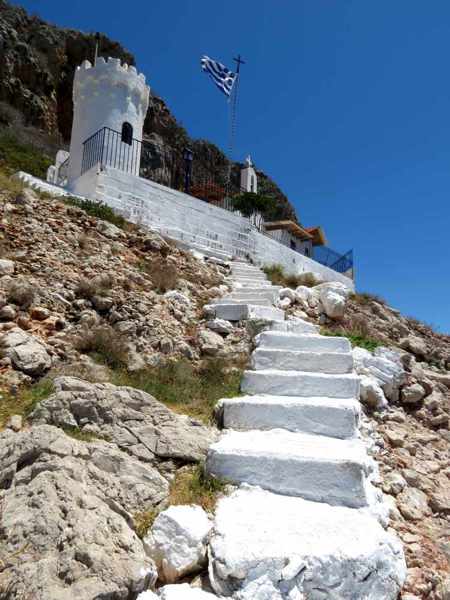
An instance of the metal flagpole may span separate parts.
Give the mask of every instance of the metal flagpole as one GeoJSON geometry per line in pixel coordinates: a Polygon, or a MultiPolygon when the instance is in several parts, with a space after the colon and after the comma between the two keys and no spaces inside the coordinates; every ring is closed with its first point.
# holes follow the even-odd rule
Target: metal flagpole
{"type": "Polygon", "coordinates": [[[236,74],[236,79],[234,83],[232,93],[229,102],[229,119],[230,123],[229,138],[229,161],[227,181],[226,191],[228,197],[229,192],[231,177],[232,159],[236,134],[237,112],[238,93],[240,76],[240,65],[245,63],[244,59],[243,61],[240,54],[238,56],[232,59],[237,63],[236,74]]]}
{"type": "Polygon", "coordinates": [[[99,46],[100,40],[100,34],[98,31],[95,35],[95,49],[94,62],[94,66],[95,66],[97,61],[98,55],[99,46]]]}

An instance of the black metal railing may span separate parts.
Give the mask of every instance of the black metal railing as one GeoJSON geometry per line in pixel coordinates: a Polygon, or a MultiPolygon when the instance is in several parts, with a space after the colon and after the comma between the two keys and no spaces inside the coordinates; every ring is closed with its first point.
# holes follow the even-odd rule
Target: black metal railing
{"type": "Polygon", "coordinates": [[[339,253],[326,246],[318,246],[313,248],[313,254],[312,258],[318,262],[340,273],[346,273],[353,270],[353,249],[344,254],[339,253]]]}

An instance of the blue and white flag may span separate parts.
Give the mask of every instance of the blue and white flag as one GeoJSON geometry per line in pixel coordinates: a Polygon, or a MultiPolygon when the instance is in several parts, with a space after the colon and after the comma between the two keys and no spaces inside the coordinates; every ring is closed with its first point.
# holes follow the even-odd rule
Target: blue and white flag
{"type": "Polygon", "coordinates": [[[237,75],[222,64],[205,55],[202,57],[201,62],[202,69],[209,75],[215,84],[225,95],[229,97],[231,93],[237,75]]]}

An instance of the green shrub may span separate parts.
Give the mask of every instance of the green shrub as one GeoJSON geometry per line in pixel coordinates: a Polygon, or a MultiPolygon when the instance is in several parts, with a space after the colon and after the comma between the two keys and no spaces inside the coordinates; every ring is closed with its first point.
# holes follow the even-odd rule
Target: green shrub
{"type": "Polygon", "coordinates": [[[150,509],[136,513],[133,517],[134,525],[136,533],[139,538],[143,539],[146,535],[152,526],[154,521],[158,514],[158,510],[151,508],[150,509]]]}
{"type": "Polygon", "coordinates": [[[115,213],[113,209],[104,203],[85,199],[80,199],[72,196],[68,196],[63,198],[64,203],[68,205],[77,207],[79,208],[91,216],[111,223],[122,229],[129,223],[120,215],[115,213]]]}
{"type": "Polygon", "coordinates": [[[9,173],[21,170],[41,178],[45,179],[47,170],[52,163],[52,159],[44,153],[31,145],[28,145],[18,141],[15,136],[10,133],[5,132],[0,135],[0,163],[9,173]]]}

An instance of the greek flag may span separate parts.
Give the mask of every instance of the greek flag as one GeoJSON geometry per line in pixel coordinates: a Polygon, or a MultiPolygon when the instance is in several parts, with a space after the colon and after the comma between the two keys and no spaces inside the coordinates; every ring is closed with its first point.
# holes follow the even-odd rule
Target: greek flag
{"type": "Polygon", "coordinates": [[[209,75],[215,84],[226,96],[230,96],[236,77],[236,73],[232,72],[222,64],[205,55],[204,55],[201,60],[202,69],[209,75]]]}

